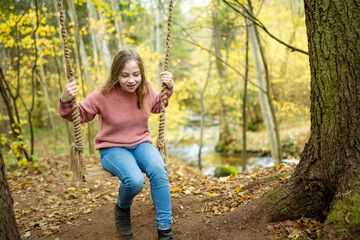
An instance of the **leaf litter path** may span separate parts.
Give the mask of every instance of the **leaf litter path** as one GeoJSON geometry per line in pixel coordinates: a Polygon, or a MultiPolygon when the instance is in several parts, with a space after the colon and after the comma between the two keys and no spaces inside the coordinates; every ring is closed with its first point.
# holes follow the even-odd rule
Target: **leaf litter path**
{"type": "MultiPolygon", "coordinates": [[[[311,219],[303,218],[296,221],[260,224],[256,221],[249,221],[247,210],[251,209],[251,202],[260,197],[266,192],[277,188],[286,182],[296,167],[294,163],[283,164],[276,167],[259,169],[234,176],[222,178],[212,178],[204,175],[199,171],[175,160],[170,158],[168,165],[168,173],[170,181],[173,217],[174,223],[172,227],[175,239],[257,239],[315,239],[322,223],[311,219]]],[[[15,213],[21,235],[25,239],[95,239],[100,240],[121,239],[114,226],[113,209],[117,195],[119,180],[115,178],[88,183],[84,183],[72,180],[71,173],[67,169],[68,159],[64,156],[56,156],[51,158],[45,158],[40,161],[40,168],[21,168],[14,171],[8,171],[8,179],[14,201],[15,213]]],[[[152,202],[148,180],[147,179],[144,188],[140,194],[135,198],[131,213],[134,232],[134,239],[157,239],[154,208],[152,202]]],[[[87,158],[90,167],[98,164],[99,160],[95,156],[87,158]]]]}

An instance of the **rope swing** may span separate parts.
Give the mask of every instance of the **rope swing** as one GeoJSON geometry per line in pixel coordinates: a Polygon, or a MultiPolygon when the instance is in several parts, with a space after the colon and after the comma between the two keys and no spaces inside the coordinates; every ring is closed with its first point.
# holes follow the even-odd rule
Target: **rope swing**
{"type": "MultiPolygon", "coordinates": [[[[74,128],[75,142],[71,146],[70,154],[71,160],[71,170],[77,177],[83,181],[85,181],[84,175],[87,174],[86,161],[83,156],[83,146],[80,120],[79,111],[77,103],[76,96],[71,102],[72,112],[72,116],[74,128]]],[[[65,17],[63,11],[62,5],[62,0],[58,0],[58,5],[60,13],[61,32],[64,43],[64,53],[66,62],[66,66],[67,78],[70,84],[73,80],[74,72],[72,71],[70,59],[70,54],[67,42],[67,32],[65,26],[65,17]]]]}
{"type": "MultiPolygon", "coordinates": [[[[76,97],[71,102],[73,123],[74,127],[75,142],[71,146],[70,154],[71,160],[71,169],[75,176],[85,182],[86,181],[92,179],[98,179],[101,174],[104,177],[109,177],[113,175],[111,174],[101,167],[97,168],[86,168],[86,161],[83,156],[83,143],[82,138],[80,117],[76,97]]],[[[158,151],[160,152],[164,162],[166,163],[167,156],[165,140],[166,112],[165,107],[167,100],[167,86],[163,82],[161,92],[161,109],[159,121],[159,130],[157,142],[158,151]]],[[[66,70],[68,82],[72,82],[74,77],[74,72],[72,71],[70,59],[70,53],[67,41],[67,33],[65,25],[65,16],[63,10],[63,4],[62,0],[57,0],[60,14],[61,35],[64,42],[64,52],[66,63],[66,70]]],[[[173,5],[173,1],[170,0],[169,6],[168,31],[166,41],[166,51],[164,67],[164,71],[168,71],[170,49],[171,31],[171,21],[173,5]]]]}
{"type": "MultiPolygon", "coordinates": [[[[160,152],[163,159],[164,163],[166,163],[167,157],[166,145],[165,140],[165,136],[166,114],[166,110],[165,106],[167,99],[167,88],[166,84],[162,83],[161,96],[161,109],[159,121],[159,130],[158,134],[157,145],[159,152],[160,152]]],[[[173,1],[171,0],[170,0],[169,7],[168,27],[168,31],[166,41],[166,51],[164,67],[164,71],[168,71],[169,57],[170,48],[171,34],[171,25],[172,25],[171,21],[173,5],[173,1]]]]}

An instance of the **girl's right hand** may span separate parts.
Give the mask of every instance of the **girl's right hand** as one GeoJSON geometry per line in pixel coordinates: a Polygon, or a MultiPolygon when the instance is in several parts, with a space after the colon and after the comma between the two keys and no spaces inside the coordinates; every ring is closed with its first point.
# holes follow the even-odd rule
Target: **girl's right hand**
{"type": "Polygon", "coordinates": [[[64,88],[60,98],[61,102],[66,103],[70,102],[76,97],[77,93],[77,86],[75,82],[73,81],[69,83],[64,87],[64,88]]]}

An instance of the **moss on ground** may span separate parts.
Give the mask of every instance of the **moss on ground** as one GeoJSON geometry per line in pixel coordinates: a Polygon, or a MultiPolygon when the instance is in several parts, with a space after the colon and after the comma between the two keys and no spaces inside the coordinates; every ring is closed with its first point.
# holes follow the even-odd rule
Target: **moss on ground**
{"type": "Polygon", "coordinates": [[[331,211],[326,220],[326,223],[334,223],[341,229],[347,229],[352,227],[360,223],[360,181],[354,184],[354,189],[351,191],[341,196],[332,207],[331,211]]]}
{"type": "Polygon", "coordinates": [[[280,173],[272,175],[265,176],[264,178],[273,178],[273,180],[278,180],[283,177],[285,178],[290,176],[294,173],[292,172],[282,172],[284,173],[280,173]]]}
{"type": "Polygon", "coordinates": [[[224,177],[228,176],[232,174],[232,175],[236,175],[240,172],[234,167],[230,166],[226,166],[222,165],[222,166],[216,168],[215,171],[215,177],[224,177]]]}

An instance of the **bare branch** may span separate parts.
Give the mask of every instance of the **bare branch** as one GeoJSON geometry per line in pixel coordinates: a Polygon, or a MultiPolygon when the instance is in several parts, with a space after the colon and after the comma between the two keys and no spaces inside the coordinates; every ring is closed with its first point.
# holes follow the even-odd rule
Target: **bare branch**
{"type": "Polygon", "coordinates": [[[281,40],[275,36],[271,33],[269,31],[261,21],[252,14],[250,12],[245,6],[238,1],[235,2],[242,8],[242,10],[246,12],[246,14],[245,14],[241,11],[235,7],[230,3],[226,0],[223,0],[227,5],[235,11],[251,21],[256,25],[262,29],[272,38],[281,44],[285,46],[293,51],[295,51],[308,55],[308,52],[290,45],[281,40]]]}
{"type": "Polygon", "coordinates": [[[194,40],[191,41],[184,38],[174,37],[174,39],[182,40],[187,42],[193,45],[198,47],[203,50],[208,52],[209,53],[214,56],[226,65],[240,76],[244,79],[247,79],[247,81],[251,83],[252,85],[256,87],[261,91],[265,93],[267,92],[259,86],[257,84],[250,80],[245,77],[245,76],[234,67],[226,62],[226,61],[221,58],[222,57],[216,56],[216,55],[213,51],[209,49],[204,47],[199,44],[194,40]]]}

